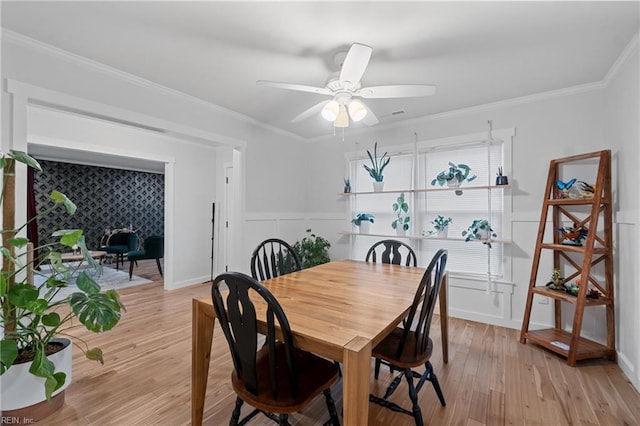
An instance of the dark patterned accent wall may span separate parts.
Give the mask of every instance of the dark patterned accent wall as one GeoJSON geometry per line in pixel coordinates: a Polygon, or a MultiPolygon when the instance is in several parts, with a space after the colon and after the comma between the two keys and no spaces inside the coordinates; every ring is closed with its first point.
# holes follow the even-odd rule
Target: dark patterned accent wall
{"type": "Polygon", "coordinates": [[[52,232],[61,229],[83,229],[88,249],[97,249],[104,231],[120,228],[127,228],[131,225],[141,239],[151,235],[164,235],[164,175],[159,174],[50,161],[38,160],[42,167],[42,172],[34,172],[34,189],[37,212],[43,211],[52,204],[48,197],[54,189],[64,194],[76,204],[77,208],[75,215],[71,216],[60,210],[50,214],[38,221],[39,245],[54,241],[51,237],[52,232]]]}

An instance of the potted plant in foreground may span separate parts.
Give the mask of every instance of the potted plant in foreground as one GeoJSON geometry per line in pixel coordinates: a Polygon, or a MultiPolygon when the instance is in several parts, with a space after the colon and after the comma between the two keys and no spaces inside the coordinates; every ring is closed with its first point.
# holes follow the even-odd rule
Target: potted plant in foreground
{"type": "MultiPolygon", "coordinates": [[[[61,261],[61,253],[55,250],[58,244],[49,244],[39,247],[40,258],[33,260],[28,239],[17,235],[28,225],[15,226],[14,171],[16,161],[41,171],[38,162],[23,152],[13,151],[0,157],[0,166],[3,170],[3,184],[0,200],[3,212],[2,247],[2,271],[0,275],[0,318],[3,334],[0,344],[0,385],[3,416],[11,416],[12,411],[20,409],[22,413],[45,400],[51,402],[55,394],[60,406],[65,395],[61,393],[70,381],[71,341],[60,337],[71,337],[64,332],[77,321],[92,332],[102,332],[113,328],[120,320],[123,307],[115,290],[102,291],[91,275],[84,271],[76,275],[77,291],[69,295],[57,297],[61,289],[67,287],[73,270],[61,261]],[[37,286],[30,282],[32,270],[45,263],[50,263],[53,273],[37,286]],[[66,366],[68,371],[61,370],[66,366]]],[[[94,268],[102,268],[89,254],[85,244],[82,230],[59,230],[52,235],[59,237],[59,246],[70,248],[78,246],[88,264],[94,268]]],[[[31,221],[56,209],[64,207],[68,214],[73,214],[77,207],[64,195],[54,190],[50,197],[53,205],[31,221]]],[[[87,358],[103,363],[102,351],[98,348],[91,348],[83,340],[79,346],[87,358]]],[[[41,418],[50,414],[45,406],[55,404],[45,404],[41,418]]]]}
{"type": "Polygon", "coordinates": [[[409,207],[404,198],[404,193],[401,193],[400,195],[392,206],[393,211],[396,215],[396,219],[392,220],[392,228],[395,229],[398,235],[405,235],[409,228],[410,220],[410,216],[408,213],[409,207]]]}
{"type": "MultiPolygon", "coordinates": [[[[458,188],[464,181],[471,182],[478,177],[475,175],[469,177],[471,170],[469,166],[461,163],[457,164],[450,162],[448,164],[449,168],[440,172],[431,182],[432,187],[436,185],[436,183],[440,186],[446,185],[453,188],[458,188]]],[[[462,195],[462,190],[456,190],[455,195],[462,195]]]]}
{"type": "Polygon", "coordinates": [[[448,225],[453,221],[451,217],[445,217],[442,215],[437,215],[431,222],[434,226],[437,236],[442,238],[446,238],[448,233],[448,225]]]}
{"type": "Polygon", "coordinates": [[[371,223],[374,223],[374,215],[366,213],[358,213],[352,220],[353,224],[359,227],[360,232],[365,234],[369,233],[371,223]]]}
{"type": "Polygon", "coordinates": [[[488,220],[484,219],[475,219],[472,223],[465,231],[462,231],[462,236],[465,237],[465,241],[467,242],[471,240],[479,240],[486,244],[491,248],[491,237],[497,237],[497,235],[491,227],[491,225],[488,220]]]}
{"type": "Polygon", "coordinates": [[[371,167],[366,165],[362,165],[374,180],[373,184],[374,188],[374,192],[381,192],[383,189],[383,171],[385,167],[389,164],[390,160],[386,151],[379,159],[377,153],[377,141],[374,146],[374,151],[373,156],[369,150],[366,151],[371,162],[371,167]]]}

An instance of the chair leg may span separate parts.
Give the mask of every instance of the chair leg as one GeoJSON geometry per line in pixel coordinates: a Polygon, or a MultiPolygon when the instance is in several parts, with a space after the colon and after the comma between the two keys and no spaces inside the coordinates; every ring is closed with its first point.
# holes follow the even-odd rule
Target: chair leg
{"type": "Polygon", "coordinates": [[[130,261],[129,274],[129,279],[131,282],[132,278],[134,264],[134,261],[130,261]]]}
{"type": "Polygon", "coordinates": [[[374,378],[377,380],[379,376],[381,361],[380,359],[376,358],[375,361],[374,378]]]}
{"type": "Polygon", "coordinates": [[[281,426],[287,426],[289,425],[288,418],[288,414],[280,414],[278,424],[281,426]]]}
{"type": "Polygon", "coordinates": [[[156,258],[157,265],[159,270],[159,272],[162,278],[163,275],[163,272],[161,266],[160,259],[158,258],[156,258]]]}
{"type": "Polygon", "coordinates": [[[433,371],[432,365],[428,360],[425,365],[428,375],[427,379],[431,382],[438,397],[442,406],[447,406],[441,389],[438,381],[437,377],[433,371]]]}
{"type": "Polygon", "coordinates": [[[330,388],[326,388],[323,392],[330,417],[329,421],[324,424],[327,425],[340,426],[340,424],[335,405],[335,403],[332,397],[330,388]]]}
{"type": "Polygon", "coordinates": [[[238,425],[239,417],[240,417],[241,407],[242,406],[244,402],[241,398],[237,397],[235,407],[230,420],[229,425],[232,426],[238,425]]]}
{"type": "Polygon", "coordinates": [[[418,401],[417,393],[413,383],[413,371],[410,369],[405,369],[404,374],[408,384],[409,390],[409,395],[412,402],[412,408],[413,416],[415,420],[416,426],[423,426],[423,420],[421,410],[418,401]]]}

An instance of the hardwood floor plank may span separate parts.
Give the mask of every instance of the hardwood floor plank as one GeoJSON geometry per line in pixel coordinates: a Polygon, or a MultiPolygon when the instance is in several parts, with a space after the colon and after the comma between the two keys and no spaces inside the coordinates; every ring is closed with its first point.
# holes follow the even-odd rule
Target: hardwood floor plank
{"type": "MultiPolygon", "coordinates": [[[[579,362],[577,367],[566,366],[566,360],[535,345],[518,343],[518,331],[452,318],[449,323],[449,364],[442,363],[438,317],[433,317],[432,332],[435,347],[432,362],[447,402],[447,407],[441,407],[430,382],[425,384],[419,395],[425,423],[433,425],[521,425],[525,424],[564,425],[640,425],[640,396],[613,362],[605,360],[579,362]]],[[[111,332],[97,335],[84,331],[77,325],[67,332],[86,340],[90,347],[99,346],[104,350],[105,366],[85,359],[81,350],[74,346],[73,383],[67,388],[65,407],[41,423],[48,426],[161,425],[189,425],[191,401],[191,298],[210,295],[210,285],[198,285],[172,291],[164,291],[155,261],[140,261],[135,273],[155,281],[151,284],[123,289],[121,293],[127,310],[121,323],[111,332]]],[[[209,371],[203,424],[215,426],[228,423],[236,399],[229,382],[232,364],[221,329],[216,324],[212,354],[216,368],[209,371]]],[[[291,417],[292,425],[322,425],[328,418],[324,398],[319,398],[306,410],[291,417]]],[[[411,417],[369,404],[370,425],[414,425],[411,417]]],[[[371,379],[369,391],[381,394],[393,378],[383,366],[378,381],[371,379]]],[[[410,408],[407,386],[402,382],[392,399],[397,403],[410,408]]],[[[342,407],[342,381],[331,388],[339,413],[342,407]]],[[[270,420],[260,416],[252,420],[251,425],[271,425],[270,420]]]]}

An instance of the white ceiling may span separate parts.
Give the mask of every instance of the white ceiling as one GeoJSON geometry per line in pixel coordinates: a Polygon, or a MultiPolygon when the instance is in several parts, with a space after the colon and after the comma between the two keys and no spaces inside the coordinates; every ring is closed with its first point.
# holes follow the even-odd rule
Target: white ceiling
{"type": "Polygon", "coordinates": [[[323,86],[335,68],[333,57],[337,51],[346,50],[353,41],[373,46],[373,56],[362,80],[363,85],[410,84],[437,84],[436,95],[423,98],[366,100],[383,124],[594,82],[601,81],[639,29],[640,2],[339,2],[313,1],[297,2],[169,2],[138,1],[118,2],[74,1],[16,2],[2,1],[2,27],[223,107],[308,139],[333,133],[332,124],[317,116],[295,124],[290,119],[326,98],[321,95],[256,86],[259,79],[323,86]],[[389,114],[400,109],[406,113],[394,116],[389,114]]]}

